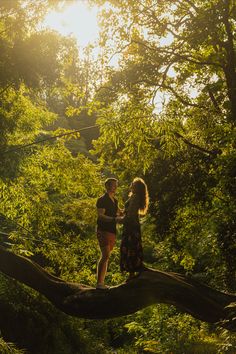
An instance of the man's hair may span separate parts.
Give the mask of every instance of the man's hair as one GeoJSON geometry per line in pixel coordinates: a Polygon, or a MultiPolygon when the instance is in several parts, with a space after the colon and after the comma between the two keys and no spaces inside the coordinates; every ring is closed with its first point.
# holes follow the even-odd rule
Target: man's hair
{"type": "Polygon", "coordinates": [[[110,185],[114,182],[117,182],[118,184],[118,180],[115,178],[107,178],[105,181],[105,186],[106,188],[112,186],[110,185]]]}

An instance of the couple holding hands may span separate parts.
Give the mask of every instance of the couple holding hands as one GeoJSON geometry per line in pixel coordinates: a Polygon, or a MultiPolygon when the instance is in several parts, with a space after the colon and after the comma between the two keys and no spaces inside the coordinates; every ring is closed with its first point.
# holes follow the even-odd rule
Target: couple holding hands
{"type": "Polygon", "coordinates": [[[99,245],[101,252],[101,256],[98,263],[97,274],[97,289],[107,289],[109,288],[104,282],[110,255],[115,243],[116,235],[116,224],[118,223],[123,224],[122,238],[120,248],[120,269],[129,273],[128,281],[137,276],[135,273],[139,273],[144,270],[143,259],[143,254],[139,216],[140,215],[145,215],[147,211],[149,200],[147,187],[142,178],[135,178],[131,184],[129,197],[125,204],[124,212],[118,208],[118,202],[115,196],[116,190],[118,186],[118,181],[114,178],[108,178],[105,182],[106,193],[99,198],[98,199],[96,204],[98,216],[97,221],[97,236],[99,245]]]}

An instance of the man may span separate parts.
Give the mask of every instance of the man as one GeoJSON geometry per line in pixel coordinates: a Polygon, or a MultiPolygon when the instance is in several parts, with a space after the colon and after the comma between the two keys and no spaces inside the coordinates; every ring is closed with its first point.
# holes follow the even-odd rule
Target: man
{"type": "Polygon", "coordinates": [[[109,287],[104,284],[110,254],[113,248],[115,243],[116,233],[116,224],[121,218],[117,217],[118,209],[118,203],[116,198],[115,200],[115,195],[118,184],[117,179],[113,178],[108,178],[105,182],[106,193],[98,199],[96,204],[98,216],[97,221],[97,236],[101,252],[101,256],[98,263],[97,274],[97,282],[96,289],[108,289],[109,287]]]}

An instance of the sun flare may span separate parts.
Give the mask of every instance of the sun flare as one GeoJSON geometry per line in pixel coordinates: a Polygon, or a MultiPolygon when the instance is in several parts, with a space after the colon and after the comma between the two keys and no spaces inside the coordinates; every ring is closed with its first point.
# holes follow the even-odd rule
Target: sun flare
{"type": "Polygon", "coordinates": [[[79,46],[83,48],[94,41],[95,41],[98,36],[99,30],[97,18],[97,14],[98,10],[96,7],[89,7],[86,1],[77,0],[75,3],[68,4],[60,11],[52,11],[48,13],[46,17],[44,22],[44,26],[53,29],[57,31],[63,35],[70,35],[74,36],[77,40],[79,46]]]}

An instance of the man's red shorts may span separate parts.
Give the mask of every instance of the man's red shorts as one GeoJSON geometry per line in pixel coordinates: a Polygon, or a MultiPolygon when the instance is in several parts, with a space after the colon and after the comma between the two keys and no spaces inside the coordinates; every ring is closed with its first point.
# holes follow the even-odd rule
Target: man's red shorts
{"type": "Polygon", "coordinates": [[[112,250],[115,244],[116,235],[113,233],[107,231],[97,230],[97,236],[100,248],[109,246],[110,248],[110,250],[112,250]]]}

